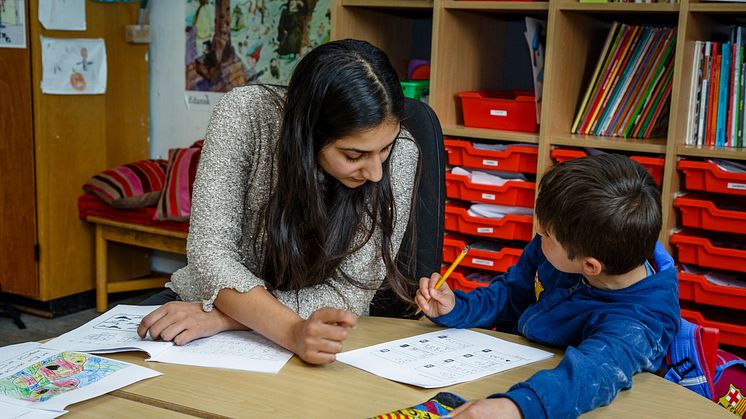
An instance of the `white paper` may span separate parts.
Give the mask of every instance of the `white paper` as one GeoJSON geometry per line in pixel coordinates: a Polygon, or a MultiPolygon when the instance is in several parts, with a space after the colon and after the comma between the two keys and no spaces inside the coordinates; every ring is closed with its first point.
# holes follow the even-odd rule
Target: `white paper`
{"type": "Polygon", "coordinates": [[[469,177],[472,183],[477,184],[496,186],[503,186],[508,180],[519,181],[525,181],[526,179],[524,174],[517,172],[497,172],[479,171],[475,170],[471,172],[461,167],[454,167],[451,172],[455,175],[460,175],[469,177]]]}
{"type": "Polygon", "coordinates": [[[480,150],[497,151],[502,151],[506,150],[509,146],[516,146],[537,148],[538,146],[537,144],[517,143],[506,144],[494,143],[473,143],[472,145],[474,149],[480,150]]]}
{"type": "Polygon", "coordinates": [[[29,408],[10,404],[2,402],[0,402],[0,412],[2,412],[2,417],[9,419],[52,419],[64,415],[68,411],[55,411],[29,408]]]}
{"type": "Polygon", "coordinates": [[[552,357],[551,353],[538,349],[505,341],[485,334],[463,329],[445,329],[342,353],[337,355],[337,360],[388,379],[425,388],[434,388],[447,386],[477,379],[489,375],[552,357]]]}
{"type": "Polygon", "coordinates": [[[707,162],[715,163],[721,170],[732,173],[746,173],[746,164],[738,162],[728,160],[716,159],[712,159],[707,162]]]}
{"type": "Polygon", "coordinates": [[[239,370],[272,373],[278,373],[294,354],[277,345],[268,339],[254,332],[244,331],[228,331],[206,338],[195,340],[183,346],[174,346],[150,358],[149,361],[239,370]]]}
{"type": "Polygon", "coordinates": [[[57,411],[62,411],[68,405],[96,397],[144,379],[154,377],[161,374],[153,370],[124,362],[77,352],[45,349],[35,342],[0,349],[0,402],[24,407],[57,411]]]}
{"type": "Polygon", "coordinates": [[[25,9],[24,0],[5,0],[0,11],[0,48],[26,48],[26,32],[25,9]]]}
{"type": "Polygon", "coordinates": [[[148,361],[250,371],[276,373],[286,364],[293,354],[262,336],[253,332],[243,331],[228,331],[206,338],[199,339],[182,346],[177,346],[170,342],[154,341],[149,338],[141,339],[136,331],[141,319],[160,306],[118,305],[112,309],[76,329],[46,343],[43,347],[94,353],[107,353],[139,350],[147,352],[151,357],[148,361]]]}
{"type": "Polygon", "coordinates": [[[43,93],[72,95],[87,94],[102,94],[106,92],[107,76],[107,69],[105,45],[103,39],[62,39],[41,37],[42,53],[43,76],[41,87],[43,93]]]}
{"type": "Polygon", "coordinates": [[[468,210],[468,214],[475,217],[500,218],[507,214],[524,215],[533,216],[533,208],[532,208],[498,205],[492,204],[476,203],[471,205],[468,210]]]}
{"type": "Polygon", "coordinates": [[[86,30],[85,0],[39,0],[38,8],[38,17],[41,24],[48,30],[73,30],[82,31],[86,30]]]}
{"type": "Polygon", "coordinates": [[[173,346],[172,342],[154,341],[150,338],[141,339],[137,333],[137,328],[142,318],[160,306],[117,305],[117,306],[83,325],[43,344],[44,348],[52,348],[60,350],[68,350],[93,353],[108,353],[138,350],[146,352],[152,356],[173,346]]]}

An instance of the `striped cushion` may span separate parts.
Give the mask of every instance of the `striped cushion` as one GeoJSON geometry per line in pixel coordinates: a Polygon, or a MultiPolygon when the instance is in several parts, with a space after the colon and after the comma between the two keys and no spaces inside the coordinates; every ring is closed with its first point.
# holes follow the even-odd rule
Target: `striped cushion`
{"type": "Polygon", "coordinates": [[[192,190],[202,148],[202,140],[187,148],[178,148],[169,150],[169,157],[165,185],[163,192],[160,197],[155,215],[156,219],[162,221],[170,220],[175,221],[187,221],[190,214],[192,190]]]}
{"type": "Polygon", "coordinates": [[[166,160],[144,160],[128,164],[104,171],[94,176],[82,186],[84,190],[94,194],[113,207],[127,209],[140,208],[155,205],[157,202],[165,182],[165,175],[167,164],[166,160]]]}

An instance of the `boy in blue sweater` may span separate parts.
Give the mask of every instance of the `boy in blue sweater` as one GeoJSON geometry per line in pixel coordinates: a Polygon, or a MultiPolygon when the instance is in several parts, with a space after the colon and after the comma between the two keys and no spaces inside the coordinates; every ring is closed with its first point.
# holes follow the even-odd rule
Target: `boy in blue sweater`
{"type": "Polygon", "coordinates": [[[633,375],[641,371],[653,372],[659,367],[678,328],[680,320],[677,278],[672,259],[657,241],[662,222],[659,188],[644,167],[623,156],[607,154],[573,160],[553,166],[541,180],[535,208],[537,234],[524,250],[520,260],[504,274],[496,277],[491,285],[466,293],[452,290],[445,284],[438,290],[433,288],[440,274],[421,279],[415,300],[425,314],[439,325],[461,328],[473,327],[511,329],[540,344],[566,348],[565,356],[556,368],[539,372],[508,390],[464,405],[452,412],[451,418],[561,418],[574,417],[611,402],[619,391],[631,387],[633,375]]]}

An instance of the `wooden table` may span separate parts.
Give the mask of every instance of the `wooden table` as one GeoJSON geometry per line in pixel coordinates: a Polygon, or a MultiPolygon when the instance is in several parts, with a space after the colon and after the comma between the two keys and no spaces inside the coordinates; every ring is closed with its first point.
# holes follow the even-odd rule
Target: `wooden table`
{"type": "MultiPolygon", "coordinates": [[[[308,417],[368,417],[413,405],[426,400],[440,391],[451,391],[468,399],[480,398],[493,393],[507,390],[512,384],[526,379],[539,370],[553,367],[561,360],[562,351],[541,347],[556,354],[554,358],[514,369],[471,382],[440,389],[423,389],[390,381],[338,362],[324,366],[311,366],[293,357],[278,375],[143,362],[146,356],[141,352],[113,354],[112,358],[146,366],[162,372],[162,376],[136,383],[110,394],[116,397],[194,416],[215,418],[226,417],[281,417],[285,418],[308,417]]],[[[730,413],[696,394],[652,374],[645,373],[636,375],[632,390],[622,392],[611,405],[591,411],[586,417],[733,417],[730,413]]],[[[440,329],[430,322],[370,317],[362,317],[345,344],[345,351],[431,331],[440,329]]],[[[481,330],[479,331],[522,344],[530,344],[524,338],[511,335],[481,330]]],[[[121,416],[129,416],[125,410],[121,416]]]]}
{"type": "Polygon", "coordinates": [[[177,412],[167,410],[162,408],[128,400],[109,395],[106,395],[72,405],[68,407],[69,414],[61,416],[66,419],[70,418],[75,419],[81,419],[122,418],[126,417],[143,419],[148,418],[171,419],[184,419],[193,418],[192,416],[177,412]]]}

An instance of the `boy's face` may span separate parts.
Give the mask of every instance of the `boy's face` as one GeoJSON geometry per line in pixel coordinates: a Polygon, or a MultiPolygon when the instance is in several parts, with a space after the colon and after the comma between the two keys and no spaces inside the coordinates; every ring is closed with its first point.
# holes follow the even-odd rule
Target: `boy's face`
{"type": "Polygon", "coordinates": [[[538,235],[542,237],[541,246],[543,254],[552,265],[557,269],[566,273],[584,273],[583,265],[583,261],[570,259],[567,252],[557,240],[552,233],[543,229],[541,225],[537,223],[536,226],[536,231],[538,235]]]}

